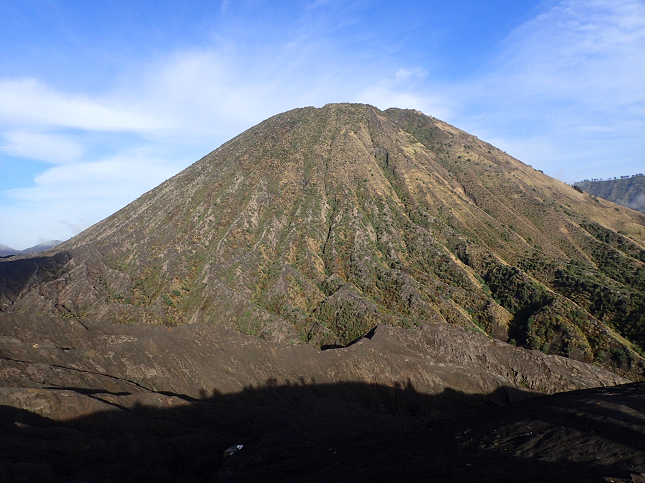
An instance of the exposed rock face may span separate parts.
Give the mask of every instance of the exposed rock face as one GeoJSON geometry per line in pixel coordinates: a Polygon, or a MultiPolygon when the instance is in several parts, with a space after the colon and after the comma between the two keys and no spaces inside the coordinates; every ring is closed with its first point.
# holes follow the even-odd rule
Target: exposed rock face
{"type": "Polygon", "coordinates": [[[172,328],[152,325],[121,325],[83,320],[4,314],[0,316],[0,446],[1,481],[98,481],[106,477],[121,481],[207,481],[233,477],[241,467],[220,472],[224,450],[237,443],[263,455],[251,468],[278,448],[315,448],[318,443],[338,444],[367,432],[407,430],[419,424],[532,398],[557,391],[609,385],[626,382],[617,375],[577,361],[519,348],[442,322],[411,330],[379,326],[367,337],[346,348],[322,351],[311,346],[263,341],[219,326],[196,324],[172,328]]]}
{"type": "Polygon", "coordinates": [[[599,197],[629,208],[645,213],[645,177],[642,173],[634,176],[624,177],[620,179],[597,181],[583,181],[574,184],[591,195],[599,197]]]}
{"type": "Polygon", "coordinates": [[[645,345],[645,216],[593,200],[456,128],[415,111],[392,109],[382,112],[372,106],[343,104],[294,110],[274,117],[243,133],[107,219],[39,257],[0,261],[0,310],[131,323],[141,321],[174,325],[200,322],[220,325],[273,341],[299,340],[322,346],[345,345],[379,324],[402,328],[444,322],[483,331],[502,340],[580,360],[598,362],[626,371],[641,372],[637,344],[645,345]]]}

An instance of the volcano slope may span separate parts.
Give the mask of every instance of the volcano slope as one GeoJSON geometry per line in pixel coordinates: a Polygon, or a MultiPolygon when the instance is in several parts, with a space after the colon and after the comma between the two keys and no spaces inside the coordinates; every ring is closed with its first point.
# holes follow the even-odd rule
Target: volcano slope
{"type": "MultiPolygon", "coordinates": [[[[10,481],[98,481],[108,476],[118,481],[256,481],[260,473],[282,482],[288,474],[326,479],[328,444],[358,444],[371,454],[348,450],[338,469],[359,459],[373,465],[412,427],[557,392],[621,384],[642,374],[645,306],[645,216],[576,191],[458,129],[415,111],[340,104],[289,111],[255,126],[105,220],[46,253],[0,259],[0,476],[10,481]],[[223,452],[236,443],[246,450],[224,459],[223,452]]],[[[517,480],[518,462],[536,459],[557,464],[533,466],[553,478],[560,473],[628,479],[643,472],[642,386],[617,387],[613,404],[602,391],[588,396],[604,408],[586,412],[549,447],[541,440],[512,439],[527,416],[525,412],[485,413],[492,425],[474,425],[472,441],[500,461],[505,456],[494,445],[515,450],[506,479],[517,480]],[[629,443],[616,437],[614,428],[629,428],[629,443]],[[587,443],[582,455],[575,452],[581,433],[587,443]],[[586,414],[596,422],[582,433],[586,414]],[[595,462],[589,458],[598,448],[605,452],[595,462]],[[497,427],[498,439],[484,436],[497,427]]],[[[585,397],[573,392],[563,404],[535,401],[526,409],[547,435],[585,397]]],[[[451,464],[478,452],[467,440],[452,441],[451,464]]],[[[453,419],[427,441],[436,452],[460,423],[453,419]]],[[[483,468],[481,473],[460,472],[463,481],[495,478],[483,468]]],[[[423,457],[409,446],[411,459],[399,459],[416,465],[423,457]]],[[[381,468],[391,476],[397,465],[381,468]]]]}
{"type": "Polygon", "coordinates": [[[0,302],[2,311],[130,323],[141,321],[173,326],[198,322],[221,325],[268,340],[299,341],[329,348],[346,345],[379,324],[407,328],[433,322],[448,322],[522,346],[639,374],[642,370],[641,348],[645,346],[645,215],[602,200],[594,199],[522,163],[479,139],[418,111],[392,109],[381,111],[368,105],[338,104],[290,111],[271,118],[246,131],[111,216],[47,253],[0,260],[0,302]]]}

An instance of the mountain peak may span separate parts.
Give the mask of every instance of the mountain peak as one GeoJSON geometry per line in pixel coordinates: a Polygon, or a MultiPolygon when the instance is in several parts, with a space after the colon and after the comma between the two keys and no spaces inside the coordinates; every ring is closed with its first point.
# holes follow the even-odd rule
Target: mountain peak
{"type": "Polygon", "coordinates": [[[242,133],[126,207],[58,247],[58,259],[47,258],[50,276],[40,281],[50,287],[67,286],[64,297],[60,289],[30,291],[18,283],[3,292],[3,311],[31,310],[59,315],[85,316],[121,322],[140,320],[171,325],[200,322],[222,325],[267,339],[301,341],[323,346],[346,345],[379,324],[406,327],[442,321],[550,353],[637,370],[639,345],[645,345],[642,329],[644,286],[639,282],[645,259],[645,216],[592,200],[565,184],[547,176],[490,145],[446,123],[413,110],[391,109],[384,111],[365,104],[328,104],[321,108],[301,108],[276,115],[242,133]],[[608,290],[610,300],[627,300],[625,305],[605,301],[608,290]],[[614,328],[637,345],[615,335],[614,328]]]}

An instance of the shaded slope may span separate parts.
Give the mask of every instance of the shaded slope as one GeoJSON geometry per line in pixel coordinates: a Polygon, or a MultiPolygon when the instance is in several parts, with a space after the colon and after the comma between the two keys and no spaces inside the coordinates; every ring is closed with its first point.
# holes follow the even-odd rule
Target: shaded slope
{"type": "Polygon", "coordinates": [[[418,112],[393,109],[382,112],[370,106],[342,104],[296,110],[275,116],[247,131],[118,212],[53,250],[71,259],[46,278],[37,270],[26,284],[9,283],[12,262],[0,262],[0,279],[7,288],[2,294],[2,310],[71,316],[84,316],[121,322],[144,321],[174,325],[197,321],[219,324],[268,339],[305,341],[320,345],[345,345],[378,324],[405,327],[443,321],[483,331],[503,340],[587,361],[596,361],[639,372],[637,349],[619,334],[644,346],[645,216],[593,200],[456,128],[418,112]]]}

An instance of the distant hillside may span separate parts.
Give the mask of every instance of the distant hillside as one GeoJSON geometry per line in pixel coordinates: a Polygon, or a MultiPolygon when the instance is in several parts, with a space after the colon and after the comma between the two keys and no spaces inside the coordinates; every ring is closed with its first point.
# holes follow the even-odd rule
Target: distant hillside
{"type": "Polygon", "coordinates": [[[3,245],[0,244],[0,257],[9,256],[14,255],[22,253],[21,252],[10,247],[3,245]]]}
{"type": "Polygon", "coordinates": [[[63,242],[59,240],[50,240],[24,250],[16,250],[10,247],[4,245],[0,245],[0,257],[3,257],[15,255],[21,255],[38,253],[47,250],[56,246],[63,242]]]}
{"type": "Polygon", "coordinates": [[[585,180],[581,182],[575,183],[575,186],[590,194],[636,210],[645,213],[645,175],[640,173],[633,176],[610,180],[585,180]]]}
{"type": "Polygon", "coordinates": [[[47,250],[56,246],[63,242],[60,240],[51,240],[39,244],[35,246],[26,249],[21,252],[23,254],[31,254],[41,252],[47,250]]]}

